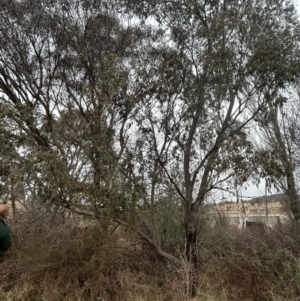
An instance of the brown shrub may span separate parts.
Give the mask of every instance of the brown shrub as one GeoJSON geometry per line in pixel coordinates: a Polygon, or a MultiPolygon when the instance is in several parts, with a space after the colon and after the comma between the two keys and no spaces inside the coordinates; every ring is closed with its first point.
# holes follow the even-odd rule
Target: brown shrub
{"type": "Polygon", "coordinates": [[[33,219],[29,217],[18,224],[12,225],[13,241],[13,246],[2,260],[0,272],[0,300],[27,301],[42,300],[46,301],[107,300],[132,300],[136,296],[143,296],[145,300],[151,300],[151,296],[161,296],[172,295],[166,283],[167,275],[166,262],[158,256],[154,249],[138,240],[134,234],[129,231],[116,231],[112,235],[106,221],[105,227],[98,222],[89,222],[86,226],[78,225],[76,220],[68,219],[65,223],[51,224],[45,223],[44,219],[33,219]]]}
{"type": "Polygon", "coordinates": [[[211,282],[215,283],[215,290],[226,290],[229,300],[259,300],[263,301],[274,300],[299,300],[300,296],[300,245],[293,237],[290,231],[286,229],[274,230],[270,229],[266,231],[259,229],[253,229],[249,231],[224,232],[218,234],[222,237],[211,256],[207,260],[204,274],[208,275],[211,282]],[[220,243],[221,239],[224,243],[220,243]]]}
{"type": "MultiPolygon", "coordinates": [[[[170,300],[174,301],[188,300],[185,295],[189,279],[189,265],[183,257],[181,264],[175,265],[163,260],[151,246],[142,241],[132,232],[120,228],[112,234],[107,222],[103,224],[93,221],[79,225],[76,219],[69,218],[64,222],[53,224],[41,219],[26,218],[18,225],[12,225],[13,247],[1,260],[0,279],[0,300],[13,301],[33,301],[38,300],[49,301],[122,300],[139,301],[170,300]]],[[[198,300],[236,300],[275,301],[299,300],[300,282],[300,242],[298,228],[292,227],[266,231],[258,229],[243,232],[238,230],[202,229],[200,240],[201,262],[199,292],[198,300]]]]}
{"type": "Polygon", "coordinates": [[[121,295],[120,284],[117,276],[122,266],[122,257],[115,247],[115,241],[97,225],[84,229],[78,227],[74,224],[67,223],[50,227],[39,220],[35,221],[28,220],[17,227],[13,228],[13,241],[14,245],[10,254],[8,253],[5,260],[6,272],[1,271],[1,284],[2,290],[7,291],[12,290],[16,283],[27,285],[28,296],[23,296],[23,300],[34,300],[32,295],[42,296],[47,300],[98,300],[98,298],[115,298],[116,294],[121,295]]]}

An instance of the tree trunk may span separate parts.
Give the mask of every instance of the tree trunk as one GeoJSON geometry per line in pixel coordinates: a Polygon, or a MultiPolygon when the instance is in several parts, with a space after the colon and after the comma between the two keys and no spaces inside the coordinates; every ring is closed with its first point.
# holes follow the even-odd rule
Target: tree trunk
{"type": "Polygon", "coordinates": [[[285,191],[288,196],[289,200],[289,207],[293,216],[296,221],[300,221],[300,204],[297,192],[294,174],[293,163],[288,153],[280,131],[278,119],[277,114],[277,108],[275,109],[271,109],[274,133],[279,150],[279,154],[284,165],[286,177],[286,182],[287,186],[285,191]]]}
{"type": "Polygon", "coordinates": [[[245,230],[246,228],[247,223],[246,216],[246,210],[244,206],[244,204],[241,198],[240,197],[239,192],[236,186],[236,193],[237,201],[239,212],[239,221],[240,221],[239,225],[239,229],[241,230],[245,230]]]}
{"type": "Polygon", "coordinates": [[[295,220],[298,221],[300,220],[300,207],[298,195],[296,189],[295,179],[292,171],[290,169],[287,173],[286,177],[287,179],[287,194],[289,198],[289,203],[290,209],[292,213],[295,220]]]}
{"type": "Polygon", "coordinates": [[[191,206],[187,211],[185,217],[185,255],[188,263],[188,267],[186,271],[187,289],[187,294],[191,297],[195,297],[197,293],[198,277],[198,263],[197,240],[197,234],[196,213],[195,206],[191,206]]]}
{"type": "Polygon", "coordinates": [[[13,217],[13,221],[16,222],[16,214],[17,208],[16,210],[15,196],[15,192],[13,180],[11,182],[11,199],[12,209],[13,217]]]}

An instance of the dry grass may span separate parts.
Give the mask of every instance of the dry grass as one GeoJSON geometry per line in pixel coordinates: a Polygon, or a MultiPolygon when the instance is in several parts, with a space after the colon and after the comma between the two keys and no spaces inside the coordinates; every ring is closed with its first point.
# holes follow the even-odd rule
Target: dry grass
{"type": "MultiPolygon", "coordinates": [[[[151,248],[142,246],[141,242],[136,242],[133,233],[128,233],[116,231],[111,235],[111,229],[96,222],[92,223],[87,227],[80,226],[71,219],[64,223],[53,224],[50,226],[41,219],[28,219],[17,225],[12,225],[13,239],[13,246],[1,260],[0,281],[0,300],[26,301],[42,300],[46,301],[73,300],[130,300],[134,298],[154,296],[163,296],[170,294],[165,291],[164,284],[167,276],[164,272],[166,264],[151,248]]],[[[164,296],[163,300],[167,300],[164,296]]]]}
{"type": "Polygon", "coordinates": [[[219,231],[214,240],[219,242],[219,244],[214,244],[215,248],[211,251],[205,266],[205,271],[202,273],[207,277],[203,282],[203,286],[206,290],[209,289],[208,285],[214,284],[213,291],[223,292],[224,296],[229,300],[287,301],[300,299],[300,252],[299,235],[289,229],[282,229],[263,231],[259,229],[243,232],[239,231],[233,232],[219,231]]]}
{"type": "MultiPolygon", "coordinates": [[[[1,259],[0,282],[0,301],[33,301],[37,300],[50,301],[92,301],[96,300],[119,301],[178,301],[189,300],[185,294],[188,283],[189,266],[183,258],[180,266],[174,266],[160,258],[152,248],[139,242],[133,233],[122,231],[116,231],[112,235],[109,226],[93,222],[86,227],[78,226],[78,222],[71,219],[50,226],[44,219],[33,219],[29,218],[16,225],[12,225],[14,243],[12,249],[1,259]]],[[[300,272],[298,231],[292,229],[273,231],[269,233],[257,232],[246,233],[215,230],[203,230],[202,244],[202,267],[200,271],[199,294],[193,301],[231,301],[235,300],[252,301],[276,301],[299,300],[300,280],[300,272]]]]}

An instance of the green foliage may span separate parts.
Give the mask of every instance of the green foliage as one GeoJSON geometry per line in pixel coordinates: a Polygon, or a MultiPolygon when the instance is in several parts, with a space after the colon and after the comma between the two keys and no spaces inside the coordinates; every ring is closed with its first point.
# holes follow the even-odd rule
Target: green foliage
{"type": "MultiPolygon", "coordinates": [[[[102,208],[106,206],[109,211],[123,207],[126,200],[131,199],[132,187],[129,181],[123,182],[126,165],[125,142],[127,134],[124,127],[131,109],[130,104],[132,90],[128,93],[128,50],[133,49],[139,38],[133,30],[127,30],[119,21],[113,10],[118,8],[116,3],[109,9],[105,4],[96,6],[93,1],[73,2],[66,5],[58,1],[45,2],[25,1],[12,1],[1,8],[0,14],[1,32],[0,88],[1,94],[1,145],[3,160],[13,167],[10,174],[15,183],[22,182],[24,194],[28,197],[32,195],[42,201],[70,208],[83,203],[102,208]],[[19,156],[12,165],[11,151],[19,156]],[[116,143],[116,136],[120,140],[116,143]]],[[[8,179],[3,179],[8,186],[8,179]]]]}

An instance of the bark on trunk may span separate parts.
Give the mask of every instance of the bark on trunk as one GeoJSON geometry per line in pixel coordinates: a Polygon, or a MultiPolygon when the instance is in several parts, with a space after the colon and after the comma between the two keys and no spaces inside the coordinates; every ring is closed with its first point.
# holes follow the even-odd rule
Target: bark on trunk
{"type": "Polygon", "coordinates": [[[239,210],[239,221],[240,221],[239,225],[239,229],[241,230],[245,230],[246,228],[247,222],[246,213],[246,209],[242,200],[240,197],[239,192],[236,186],[236,192],[237,202],[239,210]]]}
{"type": "Polygon", "coordinates": [[[286,185],[287,183],[286,193],[289,199],[289,206],[292,214],[295,220],[298,221],[300,220],[300,203],[296,188],[292,158],[289,155],[284,142],[280,131],[278,119],[277,114],[277,109],[273,109],[271,112],[273,116],[272,115],[272,120],[274,132],[279,149],[280,155],[285,168],[286,178],[286,185]]]}
{"type": "Polygon", "coordinates": [[[298,195],[295,186],[295,181],[293,173],[291,172],[292,173],[287,173],[287,184],[288,188],[287,190],[287,194],[289,198],[290,205],[290,209],[293,215],[295,220],[298,221],[300,220],[300,207],[298,195]]]}
{"type": "Polygon", "coordinates": [[[186,239],[185,248],[185,253],[188,264],[187,275],[186,274],[187,286],[187,294],[191,297],[195,297],[197,293],[198,277],[198,263],[197,240],[197,234],[196,215],[195,208],[193,207],[186,212],[185,221],[185,241],[186,239]]]}
{"type": "Polygon", "coordinates": [[[16,219],[16,209],[17,211],[16,207],[15,198],[15,193],[14,184],[12,180],[11,185],[11,202],[12,206],[13,220],[15,223],[16,219]]]}

